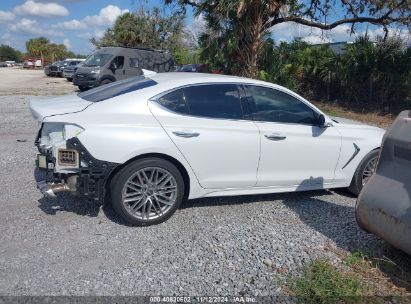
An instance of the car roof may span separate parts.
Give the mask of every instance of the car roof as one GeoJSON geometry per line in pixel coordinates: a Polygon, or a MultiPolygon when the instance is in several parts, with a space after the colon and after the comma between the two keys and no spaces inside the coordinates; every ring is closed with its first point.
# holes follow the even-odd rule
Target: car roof
{"type": "Polygon", "coordinates": [[[169,85],[175,87],[193,84],[218,83],[240,83],[261,84],[271,86],[277,86],[266,82],[253,79],[235,76],[227,75],[204,73],[166,72],[168,73],[159,73],[148,77],[163,86],[169,85]]]}

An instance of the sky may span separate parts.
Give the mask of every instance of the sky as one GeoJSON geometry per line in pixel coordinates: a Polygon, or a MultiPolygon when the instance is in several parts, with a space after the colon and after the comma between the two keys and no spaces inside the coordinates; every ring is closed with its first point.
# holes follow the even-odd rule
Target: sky
{"type": "MultiPolygon", "coordinates": [[[[31,38],[43,36],[55,43],[64,43],[68,49],[78,54],[88,54],[94,49],[88,40],[92,37],[100,38],[106,29],[112,25],[118,16],[126,12],[135,11],[144,3],[146,7],[162,6],[163,0],[0,0],[0,44],[6,44],[25,52],[25,41],[31,38]]],[[[342,25],[331,31],[324,32],[320,30],[298,25],[293,23],[283,23],[272,28],[272,37],[277,41],[289,41],[299,36],[304,40],[311,43],[350,41],[355,40],[355,35],[350,35],[350,25],[342,25]]],[[[204,27],[204,21],[202,17],[193,17],[190,10],[186,19],[186,27],[197,35],[204,27]]],[[[370,26],[363,26],[358,29],[357,36],[367,31],[372,39],[383,34],[382,29],[370,26]]],[[[410,34],[404,30],[391,29],[392,33],[398,34],[410,40],[410,34]]]]}

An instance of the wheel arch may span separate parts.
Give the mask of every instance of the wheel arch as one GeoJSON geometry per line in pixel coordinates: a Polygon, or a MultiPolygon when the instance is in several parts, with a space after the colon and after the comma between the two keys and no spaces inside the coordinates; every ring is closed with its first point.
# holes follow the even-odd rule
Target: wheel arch
{"type": "Polygon", "coordinates": [[[354,178],[357,171],[357,170],[363,161],[367,156],[375,151],[382,149],[380,148],[382,147],[378,147],[374,148],[370,150],[360,159],[359,160],[359,161],[353,174],[352,180],[354,178]]]}
{"type": "Polygon", "coordinates": [[[187,170],[182,163],[173,157],[166,154],[158,153],[146,153],[134,157],[130,159],[126,162],[122,164],[117,166],[110,174],[106,181],[105,187],[106,193],[110,193],[110,185],[112,180],[117,173],[131,163],[135,161],[147,158],[158,158],[166,160],[175,165],[182,175],[184,183],[184,200],[188,199],[190,192],[190,177],[187,170]]]}
{"type": "Polygon", "coordinates": [[[372,149],[368,152],[362,157],[357,165],[355,170],[351,179],[350,186],[348,187],[350,191],[354,194],[358,194],[360,191],[362,189],[356,189],[359,187],[355,184],[358,184],[357,179],[356,181],[357,177],[358,171],[362,165],[363,162],[370,154],[375,152],[379,150],[380,151],[381,151],[381,147],[377,147],[372,149]],[[356,193],[357,191],[358,193],[356,193]]]}
{"type": "Polygon", "coordinates": [[[113,82],[117,81],[116,80],[116,78],[114,76],[110,75],[103,75],[99,80],[99,84],[100,86],[101,82],[107,79],[113,82]]]}

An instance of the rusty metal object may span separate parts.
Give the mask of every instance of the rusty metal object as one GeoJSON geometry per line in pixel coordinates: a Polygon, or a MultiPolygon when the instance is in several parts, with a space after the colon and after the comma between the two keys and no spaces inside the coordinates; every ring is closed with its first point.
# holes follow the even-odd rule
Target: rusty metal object
{"type": "Polygon", "coordinates": [[[404,111],[397,118],[385,135],[376,172],[362,190],[357,200],[356,213],[357,222],[361,228],[380,237],[393,245],[411,255],[411,111],[404,111]]]}

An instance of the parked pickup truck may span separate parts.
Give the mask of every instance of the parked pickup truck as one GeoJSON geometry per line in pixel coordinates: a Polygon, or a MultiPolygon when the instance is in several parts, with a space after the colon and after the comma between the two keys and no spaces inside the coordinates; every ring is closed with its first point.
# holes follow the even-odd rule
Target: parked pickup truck
{"type": "Polygon", "coordinates": [[[358,199],[356,209],[356,216],[359,226],[365,230],[378,236],[400,249],[411,255],[411,111],[405,111],[400,114],[384,137],[383,143],[376,171],[363,188],[358,199]]]}

